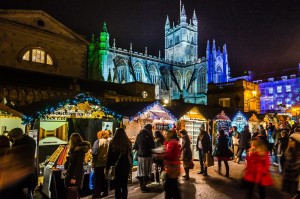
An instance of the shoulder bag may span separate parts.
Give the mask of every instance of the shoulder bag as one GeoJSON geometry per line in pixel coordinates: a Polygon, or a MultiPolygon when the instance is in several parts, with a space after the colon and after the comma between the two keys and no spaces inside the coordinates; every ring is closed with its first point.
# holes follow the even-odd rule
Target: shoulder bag
{"type": "Polygon", "coordinates": [[[110,167],[108,171],[106,173],[106,179],[109,180],[115,180],[115,170],[118,163],[122,154],[121,152],[119,156],[119,157],[115,164],[116,165],[110,166],[110,167]]]}

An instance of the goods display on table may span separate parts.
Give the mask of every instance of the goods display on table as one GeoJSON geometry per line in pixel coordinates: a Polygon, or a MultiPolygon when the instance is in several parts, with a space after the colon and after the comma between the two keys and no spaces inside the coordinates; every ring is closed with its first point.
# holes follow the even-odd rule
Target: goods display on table
{"type": "MultiPolygon", "coordinates": [[[[47,196],[48,196],[50,199],[52,194],[59,194],[55,192],[59,192],[64,189],[64,184],[63,182],[65,177],[66,171],[64,168],[64,165],[66,161],[66,157],[68,156],[69,148],[69,146],[65,145],[59,145],[57,149],[55,151],[45,162],[44,172],[43,187],[42,192],[47,196]],[[54,192],[53,187],[55,187],[56,190],[54,192]],[[50,186],[52,185],[50,184],[55,184],[55,186],[50,186]]],[[[92,155],[90,152],[86,152],[85,159],[83,167],[84,169],[84,174],[86,175],[90,173],[92,168],[91,165],[92,155]]]]}

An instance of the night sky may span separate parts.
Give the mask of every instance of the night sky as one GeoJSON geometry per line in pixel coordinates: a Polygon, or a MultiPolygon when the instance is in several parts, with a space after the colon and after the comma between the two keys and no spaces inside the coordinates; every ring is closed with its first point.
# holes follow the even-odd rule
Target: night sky
{"type": "MultiPolygon", "coordinates": [[[[300,60],[300,0],[217,0],[183,0],[189,21],[195,8],[198,19],[199,31],[198,29],[199,57],[205,56],[206,41],[215,39],[217,46],[222,46],[225,42],[227,46],[230,67],[232,76],[237,76],[242,74],[244,70],[251,70],[257,73],[266,72],[269,70],[297,67],[300,60]]],[[[178,24],[179,16],[179,0],[58,0],[0,0],[0,9],[36,9],[44,11],[77,33],[85,36],[87,40],[90,40],[92,34],[98,35],[100,33],[104,20],[107,24],[108,31],[110,34],[110,45],[115,37],[117,47],[129,49],[130,42],[133,42],[133,50],[139,52],[144,52],[146,45],[148,48],[148,53],[154,56],[158,56],[158,51],[164,52],[164,25],[168,14],[171,23],[178,24]]]]}

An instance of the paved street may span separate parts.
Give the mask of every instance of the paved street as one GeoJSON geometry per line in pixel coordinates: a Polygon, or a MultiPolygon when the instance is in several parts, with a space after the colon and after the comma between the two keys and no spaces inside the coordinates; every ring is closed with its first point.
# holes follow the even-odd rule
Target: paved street
{"type": "MultiPolygon", "coordinates": [[[[216,199],[223,198],[221,199],[234,198],[244,198],[246,189],[242,184],[240,180],[242,176],[245,165],[243,162],[241,164],[237,164],[233,162],[229,161],[230,169],[230,177],[229,179],[223,176],[218,175],[215,171],[217,167],[215,161],[215,166],[209,168],[208,170],[209,176],[204,177],[204,176],[197,174],[199,168],[199,164],[195,160],[195,167],[191,173],[191,179],[188,181],[183,180],[180,176],[180,187],[183,199],[190,199],[194,198],[201,199],[216,199]]],[[[151,199],[164,199],[164,194],[162,185],[155,183],[148,185],[151,191],[150,193],[141,193],[140,191],[138,182],[135,179],[129,187],[129,199],[151,199]]],[[[278,168],[275,166],[271,166],[270,170],[271,170],[275,185],[266,189],[267,198],[285,199],[290,198],[287,194],[280,192],[281,178],[277,171],[278,168]]],[[[114,194],[112,190],[107,198],[114,198],[114,194]]],[[[223,174],[225,174],[225,168],[223,164],[223,174]]],[[[91,196],[83,198],[86,199],[91,199],[91,196]]],[[[256,193],[256,198],[259,198],[257,194],[256,193]]]]}

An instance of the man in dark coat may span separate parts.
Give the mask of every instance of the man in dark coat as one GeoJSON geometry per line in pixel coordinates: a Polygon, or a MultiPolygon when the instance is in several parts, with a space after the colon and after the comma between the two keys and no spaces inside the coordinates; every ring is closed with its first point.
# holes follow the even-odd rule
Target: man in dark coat
{"type": "Polygon", "coordinates": [[[205,128],[203,124],[200,128],[200,133],[197,139],[197,143],[196,145],[197,149],[199,152],[199,156],[200,166],[201,170],[197,173],[200,174],[204,174],[202,175],[207,176],[207,168],[204,164],[205,160],[205,153],[211,152],[212,150],[211,140],[209,135],[207,131],[205,131],[205,128]]]}
{"type": "Polygon", "coordinates": [[[236,163],[238,163],[239,165],[239,163],[242,158],[242,153],[249,148],[249,142],[251,138],[251,134],[249,130],[249,126],[245,124],[244,129],[240,134],[239,147],[237,157],[236,163]]]}
{"type": "Polygon", "coordinates": [[[152,151],[151,151],[154,147],[154,139],[152,133],[152,126],[151,124],[147,124],[140,132],[137,136],[134,146],[134,148],[137,152],[138,160],[138,165],[137,178],[139,179],[141,191],[143,192],[147,192],[149,191],[146,186],[146,185],[148,181],[151,176],[152,168],[152,151]]]}
{"type": "Polygon", "coordinates": [[[12,147],[12,153],[14,154],[14,158],[18,160],[22,160],[22,163],[23,167],[28,169],[28,172],[22,180],[17,185],[19,189],[27,189],[28,197],[28,198],[32,198],[33,191],[37,184],[37,177],[35,167],[35,159],[36,141],[31,137],[23,133],[23,130],[20,128],[15,128],[10,131],[8,135],[13,142],[12,147]]]}

